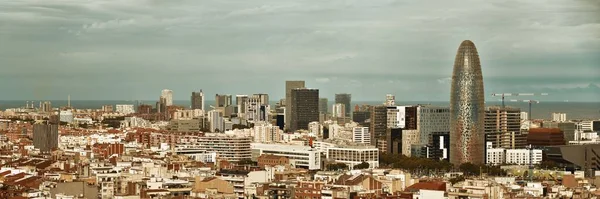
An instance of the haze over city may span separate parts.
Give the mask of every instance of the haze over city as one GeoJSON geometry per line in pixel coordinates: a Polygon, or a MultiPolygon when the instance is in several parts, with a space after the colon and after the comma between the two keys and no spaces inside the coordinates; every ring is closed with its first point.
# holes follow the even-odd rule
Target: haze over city
{"type": "Polygon", "coordinates": [[[476,43],[480,55],[487,100],[497,100],[489,97],[489,93],[514,92],[551,93],[545,101],[598,101],[600,97],[600,4],[593,0],[506,1],[496,2],[470,0],[457,2],[447,1],[395,1],[391,0],[349,1],[294,1],[288,0],[258,1],[152,1],[148,0],[96,1],[0,1],[0,57],[3,66],[0,75],[1,100],[37,100],[64,99],[70,94],[73,100],[154,100],[161,89],[174,89],[174,100],[188,99],[191,91],[203,89],[208,97],[218,93],[268,93],[275,99],[284,98],[284,80],[305,80],[308,87],[320,88],[320,96],[332,97],[339,92],[352,93],[354,101],[378,101],[387,93],[397,94],[398,101],[448,101],[452,68],[456,47],[466,38],[476,43]]]}

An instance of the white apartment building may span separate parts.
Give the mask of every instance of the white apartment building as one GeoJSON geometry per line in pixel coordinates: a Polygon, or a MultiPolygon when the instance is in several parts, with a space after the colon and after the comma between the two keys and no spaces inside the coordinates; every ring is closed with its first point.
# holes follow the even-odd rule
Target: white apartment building
{"type": "Polygon", "coordinates": [[[126,114],[130,114],[135,113],[134,105],[130,104],[117,104],[116,107],[116,112],[119,113],[126,114]]]}
{"type": "Polygon", "coordinates": [[[316,122],[311,122],[308,124],[309,136],[318,137],[318,138],[322,138],[323,134],[323,127],[320,123],[315,121],[316,122]]]}
{"type": "Polygon", "coordinates": [[[528,112],[520,112],[520,117],[522,121],[529,120],[528,112]]]}
{"type": "Polygon", "coordinates": [[[216,152],[219,158],[223,158],[229,161],[237,161],[251,157],[251,147],[252,137],[235,136],[218,133],[208,133],[203,136],[191,136],[187,138],[182,138],[179,143],[176,147],[183,150],[184,149],[190,150],[191,149],[195,149],[207,152],[216,152]]]}
{"type": "Polygon", "coordinates": [[[73,113],[69,110],[64,110],[66,111],[60,111],[60,115],[59,117],[61,122],[72,123],[74,119],[74,117],[73,113]]]}
{"type": "Polygon", "coordinates": [[[335,104],[334,103],[332,110],[332,117],[345,117],[345,104],[339,103],[335,104]]]}
{"type": "Polygon", "coordinates": [[[419,131],[417,130],[403,130],[402,133],[402,154],[406,156],[410,157],[412,156],[412,152],[411,149],[413,145],[415,145],[419,144],[420,138],[421,136],[419,131]]]}
{"type": "Polygon", "coordinates": [[[567,113],[561,113],[555,112],[553,113],[552,114],[552,121],[557,122],[565,122],[567,121],[566,114],[567,113]]]}
{"type": "Polygon", "coordinates": [[[282,138],[281,134],[284,133],[280,130],[278,126],[275,126],[269,123],[263,122],[259,122],[255,124],[254,129],[254,142],[263,143],[268,143],[279,142],[283,139],[282,138]]]}
{"type": "Polygon", "coordinates": [[[353,133],[352,140],[354,143],[369,144],[371,144],[370,134],[369,131],[369,127],[354,127],[353,129],[353,133]]]}
{"type": "Polygon", "coordinates": [[[379,165],[379,150],[372,146],[351,146],[353,147],[347,146],[349,147],[334,147],[328,148],[326,154],[327,160],[347,164],[351,170],[355,166],[363,162],[367,162],[371,166],[368,168],[377,168],[379,165]]]}
{"type": "Polygon", "coordinates": [[[245,119],[252,122],[267,121],[269,120],[270,107],[267,100],[268,100],[268,96],[267,98],[265,94],[255,94],[246,99],[243,103],[245,107],[244,112],[245,115],[245,119]]]}
{"type": "Polygon", "coordinates": [[[418,106],[417,109],[417,128],[419,132],[419,144],[428,144],[430,135],[433,133],[440,132],[450,132],[450,111],[449,107],[422,106],[418,106]]]}
{"type": "Polygon", "coordinates": [[[287,157],[289,160],[291,165],[301,168],[305,168],[311,170],[317,170],[321,169],[321,153],[317,150],[308,146],[292,145],[277,144],[273,144],[251,143],[252,155],[257,157],[263,154],[267,154],[287,157]]]}
{"type": "Polygon", "coordinates": [[[537,149],[533,149],[531,153],[529,149],[509,149],[505,151],[506,155],[506,163],[509,164],[525,165],[529,165],[530,161],[530,154],[533,154],[533,157],[531,158],[532,164],[540,164],[542,160],[542,150],[537,149]]]}
{"type": "Polygon", "coordinates": [[[336,144],[328,142],[318,141],[314,141],[313,143],[313,147],[322,153],[325,154],[329,148],[335,148],[336,146],[336,144]]]}
{"type": "Polygon", "coordinates": [[[528,149],[512,149],[496,148],[492,148],[492,142],[486,143],[487,147],[486,152],[486,164],[493,165],[510,164],[525,165],[529,165],[530,161],[531,160],[533,164],[540,164],[542,160],[542,150],[534,149],[531,151],[528,149]],[[533,154],[532,158],[530,159],[530,154],[533,154]]]}
{"type": "Polygon", "coordinates": [[[212,110],[208,112],[208,117],[210,124],[210,129],[208,129],[212,132],[216,132],[217,130],[220,132],[224,132],[224,123],[223,112],[222,112],[219,110],[212,110]]]}
{"type": "Polygon", "coordinates": [[[579,129],[579,130],[584,131],[593,131],[594,126],[593,123],[595,121],[582,121],[577,124],[579,129]]]}
{"type": "Polygon", "coordinates": [[[192,110],[178,110],[174,113],[173,118],[174,120],[185,119],[191,119],[201,117],[204,115],[204,111],[201,109],[194,109],[192,110]]]}

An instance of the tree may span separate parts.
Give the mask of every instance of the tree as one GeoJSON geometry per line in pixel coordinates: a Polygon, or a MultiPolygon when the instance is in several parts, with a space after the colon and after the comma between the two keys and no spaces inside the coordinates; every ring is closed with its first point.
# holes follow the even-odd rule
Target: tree
{"type": "Polygon", "coordinates": [[[354,166],[353,168],[356,169],[366,169],[370,167],[370,164],[366,162],[363,162],[359,164],[354,166]]]}
{"type": "Polygon", "coordinates": [[[343,163],[335,163],[331,164],[328,164],[327,166],[327,170],[332,171],[344,170],[348,168],[348,165],[347,165],[343,163]]]}
{"type": "Polygon", "coordinates": [[[449,180],[449,182],[453,185],[457,183],[465,180],[465,178],[461,175],[462,176],[458,176],[449,180]]]}
{"type": "Polygon", "coordinates": [[[243,159],[239,161],[238,160],[238,165],[255,165],[258,163],[253,161],[250,159],[243,159]]]}
{"type": "Polygon", "coordinates": [[[464,175],[471,176],[478,175],[480,172],[480,166],[470,163],[466,162],[468,163],[464,163],[459,166],[460,171],[462,171],[464,175]]]}

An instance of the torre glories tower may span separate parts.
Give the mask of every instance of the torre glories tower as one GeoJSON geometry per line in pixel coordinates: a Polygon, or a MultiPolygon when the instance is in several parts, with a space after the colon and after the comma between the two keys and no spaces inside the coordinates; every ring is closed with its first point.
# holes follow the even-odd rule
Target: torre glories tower
{"type": "Polygon", "coordinates": [[[477,50],[473,42],[469,40],[465,40],[460,45],[457,52],[454,63],[451,87],[450,112],[450,162],[456,165],[469,162],[475,164],[482,164],[484,160],[484,90],[482,72],[479,58],[477,50]]]}

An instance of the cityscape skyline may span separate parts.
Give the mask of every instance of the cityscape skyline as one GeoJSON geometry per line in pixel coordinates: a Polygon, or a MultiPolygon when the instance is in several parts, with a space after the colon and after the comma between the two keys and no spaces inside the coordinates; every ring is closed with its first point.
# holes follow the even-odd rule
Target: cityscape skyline
{"type": "Polygon", "coordinates": [[[491,3],[474,1],[466,3],[435,2],[355,1],[314,4],[310,2],[280,1],[250,2],[228,4],[221,1],[195,2],[163,2],[157,7],[152,2],[128,0],[124,1],[101,1],[97,3],[52,1],[0,2],[2,28],[0,54],[6,66],[0,74],[0,90],[12,94],[0,96],[0,100],[43,99],[62,99],[70,93],[74,99],[155,99],[156,91],[166,88],[174,90],[174,99],[187,99],[191,91],[204,89],[208,97],[221,92],[234,94],[267,92],[275,98],[284,98],[280,82],[291,79],[305,80],[310,87],[319,88],[322,96],[332,96],[336,93],[352,93],[354,101],[372,101],[388,93],[396,94],[401,100],[410,101],[428,100],[445,102],[449,97],[450,64],[453,58],[448,52],[453,51],[457,42],[468,39],[478,43],[488,75],[484,89],[490,93],[553,93],[545,99],[555,101],[598,101],[600,97],[600,73],[598,69],[600,44],[593,33],[598,32],[597,14],[600,6],[589,1],[532,1],[517,7],[508,1],[491,3]],[[14,82],[20,82],[19,90],[13,87],[14,82]],[[469,9],[462,6],[468,5],[481,9],[469,9]],[[292,27],[288,21],[297,21],[292,27]]]}

